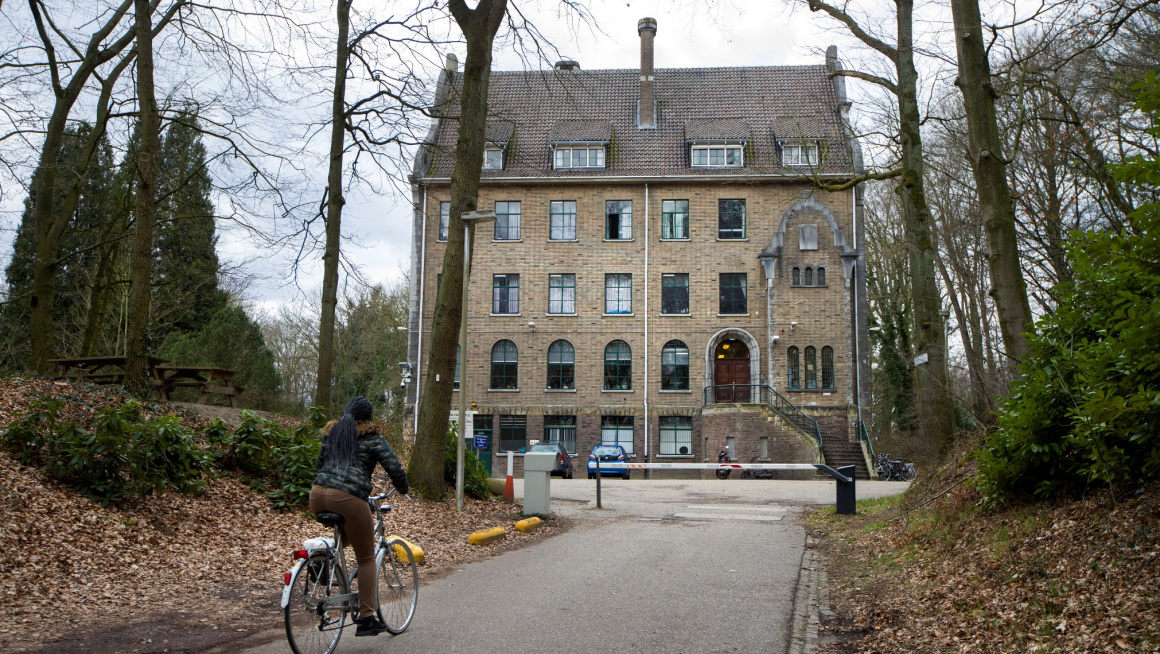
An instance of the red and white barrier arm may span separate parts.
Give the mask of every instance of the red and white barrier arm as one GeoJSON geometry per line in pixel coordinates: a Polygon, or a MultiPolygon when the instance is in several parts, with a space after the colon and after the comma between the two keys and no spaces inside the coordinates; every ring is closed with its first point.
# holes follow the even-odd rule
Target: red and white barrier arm
{"type": "Polygon", "coordinates": [[[637,463],[613,464],[614,468],[622,465],[630,469],[671,469],[694,470],[737,469],[762,470],[814,470],[818,468],[817,464],[791,463],[687,463],[679,462],[667,463],[637,463]]]}

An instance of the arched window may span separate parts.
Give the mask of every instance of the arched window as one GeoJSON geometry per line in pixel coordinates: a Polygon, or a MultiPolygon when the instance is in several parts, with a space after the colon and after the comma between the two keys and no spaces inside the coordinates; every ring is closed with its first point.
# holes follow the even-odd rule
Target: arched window
{"type": "Polygon", "coordinates": [[[816,281],[818,286],[825,286],[826,282],[825,278],[826,270],[824,267],[817,267],[817,277],[816,281]]]}
{"type": "Polygon", "coordinates": [[[810,267],[806,267],[804,276],[803,285],[808,286],[813,286],[813,269],[810,267]]]}
{"type": "Polygon", "coordinates": [[[822,389],[831,390],[835,389],[833,350],[831,346],[823,346],[821,353],[821,365],[822,389]]]}
{"type": "Polygon", "coordinates": [[[491,354],[491,366],[490,389],[518,389],[518,351],[516,345],[511,340],[500,340],[493,346],[491,354]]]}
{"type": "Polygon", "coordinates": [[[804,367],[805,387],[808,391],[817,389],[816,351],[813,346],[806,346],[804,353],[804,367]]]}
{"type": "Polygon", "coordinates": [[[801,269],[798,267],[794,267],[792,270],[792,280],[791,284],[796,286],[801,284],[801,269]]]}
{"type": "Polygon", "coordinates": [[[631,376],[632,370],[631,349],[627,343],[620,340],[610,342],[606,347],[604,355],[604,390],[631,390],[631,376]]]}
{"type": "Polygon", "coordinates": [[[685,343],[679,340],[671,340],[665,344],[662,350],[661,390],[689,390],[689,351],[685,343]]]}
{"type": "Polygon", "coordinates": [[[789,347],[787,350],[787,387],[791,389],[801,389],[801,384],[799,362],[799,351],[797,347],[789,347]]]}
{"type": "Polygon", "coordinates": [[[555,390],[574,389],[574,365],[575,361],[573,344],[565,340],[556,340],[548,347],[547,384],[547,388],[555,390]]]}

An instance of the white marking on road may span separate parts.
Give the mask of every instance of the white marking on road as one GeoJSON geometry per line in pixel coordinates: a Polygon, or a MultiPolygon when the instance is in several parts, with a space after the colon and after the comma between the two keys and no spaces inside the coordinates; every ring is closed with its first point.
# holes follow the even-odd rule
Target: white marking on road
{"type": "Polygon", "coordinates": [[[782,515],[765,515],[743,514],[713,513],[677,513],[673,515],[678,518],[689,519],[730,520],[766,522],[781,521],[783,517],[782,515]]]}
{"type": "Polygon", "coordinates": [[[775,513],[784,513],[788,511],[790,507],[782,506],[756,505],[732,504],[710,504],[708,505],[690,505],[686,507],[687,509],[698,510],[719,510],[742,511],[766,512],[775,513]]]}

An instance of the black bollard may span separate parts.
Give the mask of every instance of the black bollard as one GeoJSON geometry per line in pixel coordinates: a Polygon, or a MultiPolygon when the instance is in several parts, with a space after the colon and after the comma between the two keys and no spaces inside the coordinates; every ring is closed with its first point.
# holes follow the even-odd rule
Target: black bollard
{"type": "Polygon", "coordinates": [[[845,477],[848,481],[844,479],[836,479],[836,513],[840,515],[856,515],[855,473],[855,466],[844,466],[837,469],[837,472],[845,477]]]}

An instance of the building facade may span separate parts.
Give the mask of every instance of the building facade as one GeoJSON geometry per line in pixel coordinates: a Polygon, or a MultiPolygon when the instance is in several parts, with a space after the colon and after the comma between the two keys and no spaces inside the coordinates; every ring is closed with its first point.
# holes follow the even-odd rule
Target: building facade
{"type": "MultiPolygon", "coordinates": [[[[654,70],[652,44],[657,22],[642,19],[640,69],[583,71],[575,62],[560,62],[553,71],[491,73],[487,139],[478,207],[496,210],[497,222],[477,229],[469,289],[467,363],[452,381],[474,407],[476,434],[490,436],[484,455],[525,448],[529,441],[560,440],[583,459],[597,443],[620,443],[638,461],[714,460],[722,448],[741,460],[820,462],[837,446],[855,441],[868,386],[865,290],[860,190],[818,190],[848,181],[862,169],[858,147],[848,127],[843,78],[828,76],[839,64],[833,47],[824,65],[654,70]],[[799,418],[804,413],[819,426],[815,435],[799,418]]],[[[438,120],[416,165],[408,404],[413,410],[421,395],[447,231],[456,122],[438,120]]],[[[454,107],[457,75],[451,58],[440,80],[439,98],[454,107]]]]}

